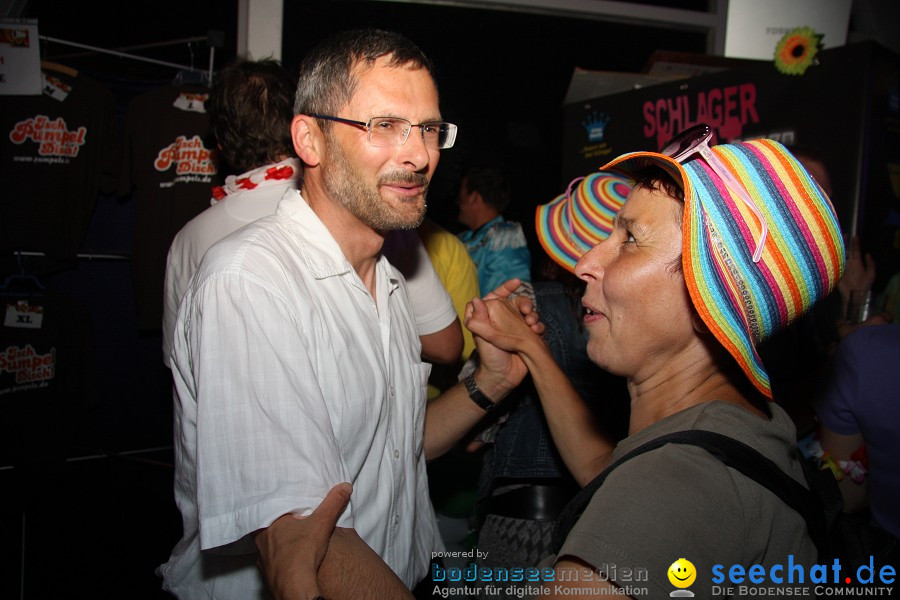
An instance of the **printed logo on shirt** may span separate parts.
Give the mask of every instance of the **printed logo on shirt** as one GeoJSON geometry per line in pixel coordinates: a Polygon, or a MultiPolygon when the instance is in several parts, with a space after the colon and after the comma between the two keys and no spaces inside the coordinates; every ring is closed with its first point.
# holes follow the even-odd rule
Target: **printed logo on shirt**
{"type": "Polygon", "coordinates": [[[39,354],[29,343],[23,347],[17,346],[9,346],[0,353],[0,375],[8,373],[14,375],[14,385],[0,390],[0,394],[21,390],[23,386],[36,387],[32,384],[44,384],[55,377],[56,350],[53,346],[47,354],[39,354]]]}
{"type": "Polygon", "coordinates": [[[192,93],[182,92],[175,100],[173,103],[173,107],[189,112],[206,113],[204,102],[208,99],[208,94],[204,93],[192,93]]]}
{"type": "MultiPolygon", "coordinates": [[[[173,168],[178,177],[175,182],[210,182],[210,175],[215,175],[217,171],[212,151],[206,148],[200,136],[195,134],[193,137],[178,136],[174,142],[160,150],[157,157],[154,161],[154,166],[157,171],[163,172],[173,168]]],[[[161,184],[162,188],[171,186],[174,182],[169,182],[168,184],[161,184]]]]}
{"type": "Polygon", "coordinates": [[[37,115],[15,124],[9,134],[9,138],[14,144],[21,145],[29,141],[37,144],[37,153],[41,156],[64,157],[77,158],[80,148],[85,144],[87,128],[83,126],[70,130],[65,120],[61,117],[51,120],[47,115],[37,115]]]}

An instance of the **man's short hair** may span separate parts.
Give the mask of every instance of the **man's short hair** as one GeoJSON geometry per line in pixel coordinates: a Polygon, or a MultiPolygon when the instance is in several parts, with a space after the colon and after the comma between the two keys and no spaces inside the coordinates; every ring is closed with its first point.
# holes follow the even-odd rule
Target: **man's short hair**
{"type": "Polygon", "coordinates": [[[491,166],[477,166],[467,170],[465,176],[465,183],[466,189],[469,193],[476,192],[480,193],[485,203],[495,208],[498,212],[502,212],[508,207],[510,200],[510,187],[507,179],[499,168],[491,166]]]}
{"type": "Polygon", "coordinates": [[[240,58],[231,62],[216,73],[206,105],[210,119],[211,129],[220,147],[220,151],[228,166],[240,173],[281,160],[284,156],[294,156],[290,127],[293,116],[292,107],[295,80],[278,61],[271,59],[255,61],[240,58]]]}
{"type": "MultiPolygon", "coordinates": [[[[353,70],[359,65],[372,66],[377,59],[389,55],[391,67],[425,68],[434,80],[433,64],[414,43],[398,33],[375,29],[365,29],[341,32],[325,40],[308,53],[302,61],[294,104],[294,114],[320,114],[333,115],[350,101],[357,85],[353,70]]],[[[331,127],[329,121],[320,121],[323,129],[331,127]]]]}

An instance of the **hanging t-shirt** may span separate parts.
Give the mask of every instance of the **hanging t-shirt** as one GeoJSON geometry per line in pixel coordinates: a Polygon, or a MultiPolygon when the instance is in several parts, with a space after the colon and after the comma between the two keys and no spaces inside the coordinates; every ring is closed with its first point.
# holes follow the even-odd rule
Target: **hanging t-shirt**
{"type": "Polygon", "coordinates": [[[13,464],[30,473],[30,467],[64,459],[76,417],[95,404],[95,370],[91,312],[80,301],[62,294],[48,292],[37,296],[0,295],[3,322],[0,328],[0,465],[13,464]]]}
{"type": "Polygon", "coordinates": [[[115,190],[119,169],[114,96],[106,87],[88,76],[68,69],[58,70],[45,67],[42,72],[44,86],[42,96],[0,96],[0,127],[4,133],[0,142],[0,178],[3,188],[0,198],[0,242],[5,259],[14,251],[42,251],[53,258],[73,259],[82,242],[99,192],[110,193],[115,190]]]}
{"type": "Polygon", "coordinates": [[[136,225],[132,258],[139,326],[142,331],[161,330],[165,262],[169,246],[176,233],[191,219],[210,206],[210,188],[221,183],[212,155],[208,116],[204,107],[209,88],[196,84],[167,85],[137,96],[129,103],[126,114],[125,151],[120,191],[123,196],[133,192],[136,200],[136,225]]]}

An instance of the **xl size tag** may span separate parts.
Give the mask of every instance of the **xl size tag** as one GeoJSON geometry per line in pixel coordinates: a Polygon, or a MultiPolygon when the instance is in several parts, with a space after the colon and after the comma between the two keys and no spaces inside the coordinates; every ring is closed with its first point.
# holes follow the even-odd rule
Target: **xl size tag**
{"type": "Polygon", "coordinates": [[[26,301],[20,301],[13,303],[7,303],[5,313],[4,326],[9,327],[33,329],[39,329],[42,327],[43,311],[43,306],[32,306],[26,301]]]}

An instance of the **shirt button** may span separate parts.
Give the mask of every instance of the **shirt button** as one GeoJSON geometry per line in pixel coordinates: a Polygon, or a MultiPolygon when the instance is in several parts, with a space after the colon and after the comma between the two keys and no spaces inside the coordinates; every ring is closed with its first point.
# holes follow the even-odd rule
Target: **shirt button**
{"type": "Polygon", "coordinates": [[[395,515],[394,518],[394,524],[400,523],[399,522],[399,515],[395,515]]]}
{"type": "Polygon", "coordinates": [[[395,459],[399,459],[400,455],[400,453],[398,449],[395,449],[394,451],[394,455],[395,459]]]}
{"type": "Polygon", "coordinates": [[[390,393],[391,397],[393,397],[395,393],[394,386],[390,386],[390,393]]]}

